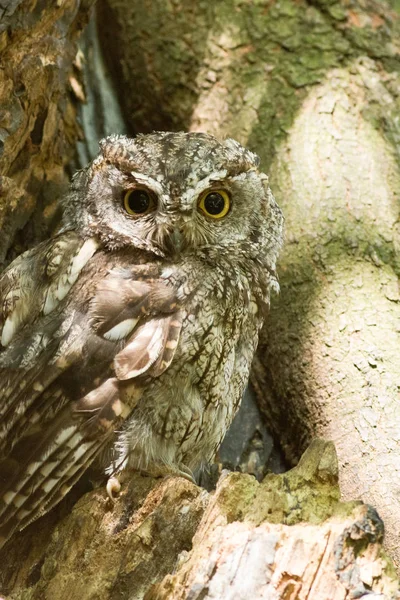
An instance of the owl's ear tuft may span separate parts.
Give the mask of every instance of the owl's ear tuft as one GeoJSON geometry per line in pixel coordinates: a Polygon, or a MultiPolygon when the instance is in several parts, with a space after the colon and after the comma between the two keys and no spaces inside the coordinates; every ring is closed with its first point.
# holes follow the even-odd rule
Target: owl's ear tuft
{"type": "Polygon", "coordinates": [[[129,161],[131,157],[132,141],[125,136],[121,135],[112,135],[99,141],[100,153],[106,161],[112,164],[127,161],[129,161]]]}
{"type": "Polygon", "coordinates": [[[228,149],[236,158],[240,163],[240,167],[242,171],[247,171],[253,169],[258,168],[260,163],[260,159],[258,155],[250,151],[235,140],[231,138],[226,138],[223,143],[224,147],[228,149]]]}

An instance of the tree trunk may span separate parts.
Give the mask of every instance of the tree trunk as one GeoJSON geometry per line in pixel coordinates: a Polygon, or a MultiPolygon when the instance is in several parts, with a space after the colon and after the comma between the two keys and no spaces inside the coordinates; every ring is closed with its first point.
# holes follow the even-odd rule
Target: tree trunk
{"type": "Polygon", "coordinates": [[[400,360],[398,351],[400,328],[398,190],[400,181],[398,120],[400,97],[399,17],[390,1],[310,0],[248,3],[231,0],[210,5],[180,2],[152,4],[151,10],[140,1],[108,0],[102,2],[102,30],[114,69],[118,72],[121,103],[133,129],[150,130],[155,127],[187,128],[231,136],[258,152],[286,218],[286,244],[280,264],[281,296],[275,302],[262,337],[252,379],[262,409],[290,462],[295,463],[315,434],[335,441],[338,450],[342,493],[345,498],[360,498],[376,507],[386,523],[386,546],[400,569],[400,360]]]}
{"type": "Polygon", "coordinates": [[[364,58],[355,61],[350,68],[335,69],[308,96],[286,142],[280,147],[274,166],[275,188],[286,191],[283,206],[287,221],[288,237],[281,265],[282,293],[271,314],[268,330],[264,331],[253,375],[253,381],[266,414],[280,436],[288,458],[295,458],[316,434],[334,440],[339,458],[341,487],[344,498],[360,498],[376,507],[386,526],[386,547],[400,568],[400,360],[398,349],[400,342],[399,270],[398,188],[400,181],[399,167],[393,146],[371,123],[367,111],[371,104],[380,123],[385,116],[389,127],[395,125],[390,116],[399,99],[389,91],[399,77],[390,75],[372,61],[364,58]]]}
{"type": "MultiPolygon", "coordinates": [[[[100,38],[117,85],[121,107],[130,133],[158,128],[201,130],[234,137],[259,153],[287,222],[287,241],[280,269],[282,293],[274,303],[252,376],[259,403],[288,459],[294,464],[315,434],[333,439],[338,449],[341,489],[346,500],[362,498],[377,508],[386,525],[386,542],[393,558],[399,561],[400,504],[400,410],[398,404],[398,361],[396,343],[399,333],[397,190],[399,171],[396,143],[400,61],[395,43],[398,19],[388,0],[355,2],[287,0],[248,3],[232,0],[216,3],[153,2],[149,4],[130,0],[104,0],[99,3],[100,38]]],[[[127,473],[120,498],[113,506],[101,488],[81,497],[85,487],[77,488],[61,505],[14,538],[1,553],[0,590],[11,599],[62,599],[103,600],[147,598],[350,598],[369,593],[375,598],[398,598],[398,582],[382,548],[382,523],[372,508],[359,503],[340,503],[335,452],[332,445],[316,442],[296,468],[284,475],[269,475],[261,482],[239,472],[223,477],[213,495],[181,479],[156,480],[127,473]]],[[[96,137],[125,126],[99,51],[93,23],[82,47],[86,55],[76,54],[76,37],[84,25],[91,1],[68,0],[57,2],[11,1],[0,17],[0,132],[4,145],[0,163],[2,177],[0,260],[7,261],[56,227],[59,216],[56,200],[65,188],[65,163],[81,164],[94,154],[96,137]],[[82,131],[76,119],[76,100],[90,100],[81,112],[82,131]],[[86,139],[76,152],[75,143],[84,130],[86,139]],[[81,82],[85,60],[85,87],[81,82]]]]}
{"type": "Polygon", "coordinates": [[[25,0],[13,0],[1,3],[0,12],[0,226],[2,233],[0,244],[0,264],[8,262],[24,250],[45,238],[57,226],[60,216],[57,200],[67,187],[68,179],[64,169],[75,153],[75,143],[80,134],[80,128],[77,122],[73,90],[79,94],[79,86],[72,66],[77,50],[76,42],[77,36],[86,23],[90,6],[94,0],[66,0],[62,2],[47,3],[25,0]]]}
{"type": "Polygon", "coordinates": [[[397,584],[386,569],[386,560],[380,548],[382,525],[375,511],[361,504],[337,502],[340,494],[337,482],[337,459],[333,444],[318,441],[313,443],[294,469],[283,475],[270,475],[260,484],[248,476],[233,474],[221,478],[215,494],[208,504],[193,540],[193,551],[182,560],[175,573],[166,577],[146,595],[146,600],[188,599],[295,598],[300,599],[348,599],[370,594],[374,597],[396,598],[397,584]]]}

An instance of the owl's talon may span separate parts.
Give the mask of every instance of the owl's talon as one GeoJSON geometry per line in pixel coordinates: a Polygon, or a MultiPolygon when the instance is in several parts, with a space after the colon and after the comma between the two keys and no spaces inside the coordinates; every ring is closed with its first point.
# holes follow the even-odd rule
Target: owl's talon
{"type": "Polygon", "coordinates": [[[197,483],[195,479],[191,470],[184,465],[180,464],[179,469],[176,474],[184,478],[194,484],[197,485],[197,483]]]}
{"type": "Polygon", "coordinates": [[[119,481],[116,477],[110,477],[107,482],[106,487],[107,495],[109,496],[110,500],[114,502],[119,493],[121,489],[121,485],[119,481]]]}
{"type": "Polygon", "coordinates": [[[177,465],[156,465],[142,472],[143,474],[148,475],[152,477],[159,478],[181,477],[194,484],[197,485],[196,481],[191,470],[183,464],[177,465]]]}

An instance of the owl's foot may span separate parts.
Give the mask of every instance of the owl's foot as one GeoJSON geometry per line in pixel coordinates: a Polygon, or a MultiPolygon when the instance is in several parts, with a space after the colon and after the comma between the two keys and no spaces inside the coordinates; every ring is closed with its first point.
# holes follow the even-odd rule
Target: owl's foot
{"type": "Polygon", "coordinates": [[[106,486],[107,495],[108,495],[112,502],[114,502],[120,491],[121,487],[120,481],[114,476],[113,476],[108,479],[106,486]]]}
{"type": "Polygon", "coordinates": [[[150,469],[146,470],[146,473],[154,477],[175,477],[177,476],[182,477],[194,484],[197,485],[195,479],[191,470],[183,464],[181,463],[177,465],[156,465],[150,469]]]}
{"type": "Polygon", "coordinates": [[[197,485],[197,483],[191,470],[183,464],[180,464],[176,470],[176,474],[180,476],[197,485]]]}

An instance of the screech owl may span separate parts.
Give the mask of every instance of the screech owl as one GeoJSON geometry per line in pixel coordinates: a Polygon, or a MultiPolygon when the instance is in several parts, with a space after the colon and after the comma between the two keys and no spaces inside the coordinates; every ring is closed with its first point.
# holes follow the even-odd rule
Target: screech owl
{"type": "Polygon", "coordinates": [[[64,218],[60,233],[14,260],[0,279],[0,383],[1,442],[0,483],[0,534],[3,541],[58,503],[98,455],[112,456],[109,473],[130,467],[157,475],[169,472],[187,475],[214,456],[240,404],[272,288],[278,287],[275,269],[282,238],[283,218],[269,188],[267,176],[258,171],[258,157],[230,138],[222,142],[208,134],[160,132],[131,139],[114,135],[100,142],[100,154],[84,169],[76,174],[63,204],[64,218]]]}

